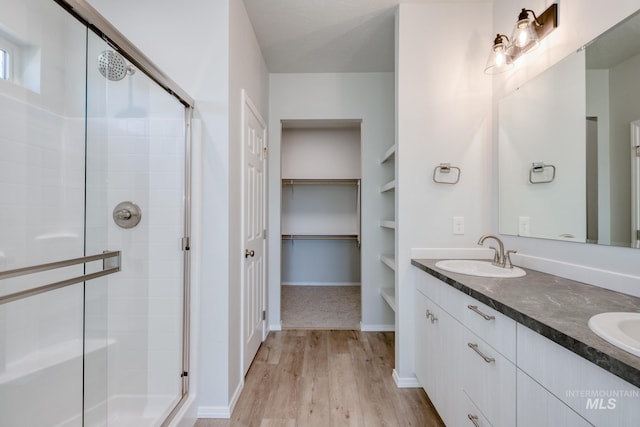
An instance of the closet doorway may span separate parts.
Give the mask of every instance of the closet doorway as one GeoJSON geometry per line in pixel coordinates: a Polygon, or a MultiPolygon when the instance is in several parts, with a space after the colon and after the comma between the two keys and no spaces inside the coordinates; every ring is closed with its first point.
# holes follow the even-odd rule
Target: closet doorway
{"type": "Polygon", "coordinates": [[[361,120],[288,120],[282,122],[281,157],[282,202],[281,211],[281,316],[283,328],[360,329],[361,313],[361,191],[361,120]]]}

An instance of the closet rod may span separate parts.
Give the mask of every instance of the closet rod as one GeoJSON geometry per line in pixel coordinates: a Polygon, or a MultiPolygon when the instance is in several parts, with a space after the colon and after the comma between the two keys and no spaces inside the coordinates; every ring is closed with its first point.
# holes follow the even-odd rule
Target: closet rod
{"type": "Polygon", "coordinates": [[[282,240],[354,240],[358,241],[359,237],[356,235],[282,235],[282,240]]]}
{"type": "Polygon", "coordinates": [[[360,179],[282,179],[282,185],[358,185],[360,179]]]}

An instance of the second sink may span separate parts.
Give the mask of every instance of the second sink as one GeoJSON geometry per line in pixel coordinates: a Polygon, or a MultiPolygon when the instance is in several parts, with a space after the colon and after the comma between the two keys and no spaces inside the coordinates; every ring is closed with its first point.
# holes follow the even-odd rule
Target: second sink
{"type": "Polygon", "coordinates": [[[608,312],[606,313],[601,313],[590,318],[588,325],[591,330],[602,338],[614,345],[628,352],[640,357],[640,313],[628,312],[608,312]]]}
{"type": "Polygon", "coordinates": [[[479,260],[442,260],[444,261],[439,261],[434,265],[437,267],[450,272],[468,275],[484,277],[507,278],[513,278],[525,276],[527,272],[517,267],[509,268],[505,268],[493,265],[491,262],[479,260]]]}

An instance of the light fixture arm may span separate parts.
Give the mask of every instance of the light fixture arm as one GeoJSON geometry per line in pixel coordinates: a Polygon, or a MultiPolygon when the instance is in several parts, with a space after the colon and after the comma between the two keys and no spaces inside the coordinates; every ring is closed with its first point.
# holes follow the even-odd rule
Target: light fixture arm
{"type": "Polygon", "coordinates": [[[528,19],[528,14],[529,12],[533,15],[535,24],[540,27],[544,25],[541,23],[533,10],[523,8],[518,17],[518,20],[528,19]]]}

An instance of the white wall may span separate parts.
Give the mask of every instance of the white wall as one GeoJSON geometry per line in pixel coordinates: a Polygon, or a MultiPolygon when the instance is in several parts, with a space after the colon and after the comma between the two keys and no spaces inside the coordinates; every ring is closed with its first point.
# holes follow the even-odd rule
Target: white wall
{"type": "Polygon", "coordinates": [[[410,263],[412,248],[474,247],[480,235],[488,231],[491,195],[490,180],[492,163],[490,153],[491,113],[488,108],[491,101],[491,79],[482,73],[492,38],[490,3],[444,4],[400,4],[396,43],[397,101],[397,200],[396,307],[396,374],[401,380],[412,381],[413,375],[413,298],[414,286],[410,263]],[[432,181],[433,168],[445,161],[461,169],[460,183],[454,185],[437,184],[432,181]],[[465,220],[465,235],[452,235],[453,216],[463,216],[465,220]],[[451,31],[453,24],[465,31],[451,31]]]}
{"type": "MultiPolygon", "coordinates": [[[[543,40],[538,48],[521,58],[515,65],[514,70],[493,77],[493,109],[495,113],[498,101],[517,87],[576,50],[619,21],[640,8],[640,0],[591,0],[587,8],[581,0],[564,0],[558,4],[559,27],[543,40]]],[[[565,264],[552,268],[555,274],[568,275],[593,284],[622,291],[640,296],[640,289],[637,278],[640,274],[640,253],[636,250],[626,248],[590,245],[519,237],[504,236],[505,243],[509,248],[518,250],[520,254],[559,261],[565,264]],[[620,274],[606,280],[602,279],[597,270],[607,270],[620,274]],[[590,266],[591,270],[580,273],[569,264],[590,266]]],[[[495,0],[493,7],[493,33],[510,32],[521,5],[516,4],[509,0],[495,0]]],[[[498,210],[497,193],[497,169],[494,154],[492,167],[493,177],[492,230],[497,230],[497,214],[498,210]]],[[[542,12],[553,1],[533,0],[526,7],[542,12]]],[[[497,115],[494,114],[493,133],[494,137],[493,150],[497,153],[497,115]]],[[[516,262],[528,262],[526,258],[515,256],[516,262]]],[[[488,51],[492,37],[487,37],[486,43],[488,51]]]]}
{"type": "Polygon", "coordinates": [[[229,190],[229,241],[228,252],[229,256],[228,273],[229,297],[228,301],[229,319],[229,386],[228,391],[231,403],[236,403],[231,399],[237,399],[243,379],[241,351],[242,340],[241,323],[241,271],[244,265],[244,249],[241,237],[241,201],[242,143],[241,139],[242,131],[241,115],[242,111],[241,92],[243,88],[266,123],[268,123],[269,87],[268,72],[245,8],[242,0],[231,0],[229,4],[230,35],[229,58],[229,170],[230,177],[229,190]]]}
{"type": "Polygon", "coordinates": [[[270,74],[269,164],[269,204],[268,208],[269,262],[268,319],[271,330],[280,328],[281,243],[280,238],[281,191],[280,168],[281,120],[314,119],[321,120],[362,119],[361,132],[362,176],[362,245],[361,249],[362,287],[362,329],[388,328],[393,322],[393,314],[380,296],[380,278],[384,267],[377,258],[382,239],[382,232],[378,224],[379,213],[383,208],[383,200],[378,190],[381,184],[379,158],[393,142],[393,73],[339,74],[322,74],[270,74]]]}
{"type": "Polygon", "coordinates": [[[192,361],[191,384],[191,393],[198,393],[199,416],[228,416],[242,384],[240,348],[240,270],[241,266],[240,205],[240,90],[244,88],[265,119],[267,118],[268,90],[266,67],[241,0],[189,0],[185,2],[159,2],[144,0],[132,3],[124,0],[90,0],[93,5],[151,59],[195,99],[196,107],[195,114],[202,124],[202,194],[202,230],[193,230],[192,237],[203,250],[200,254],[191,254],[202,258],[202,271],[192,273],[192,361]]]}

